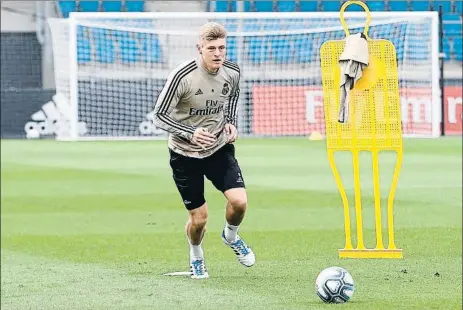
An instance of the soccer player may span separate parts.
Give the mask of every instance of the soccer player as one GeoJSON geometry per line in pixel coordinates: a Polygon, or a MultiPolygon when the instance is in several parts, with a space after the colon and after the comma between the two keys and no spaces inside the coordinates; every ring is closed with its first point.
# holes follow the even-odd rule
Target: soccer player
{"type": "Polygon", "coordinates": [[[239,262],[245,266],[250,267],[255,263],[255,255],[248,245],[237,234],[247,208],[247,197],[243,176],[235,156],[235,148],[233,143],[237,139],[236,116],[239,88],[240,70],[238,65],[225,59],[226,53],[226,39],[227,33],[223,25],[210,21],[201,27],[197,45],[198,57],[182,64],[172,71],[168,77],[166,83],[157,100],[154,110],[154,124],[169,133],[168,146],[173,177],[189,216],[186,226],[186,234],[190,249],[190,266],[191,278],[197,279],[208,278],[202,246],[208,215],[208,207],[204,197],[204,176],[211,181],[215,188],[223,193],[227,200],[225,216],[225,225],[221,236],[224,243],[234,251],[239,262]]]}

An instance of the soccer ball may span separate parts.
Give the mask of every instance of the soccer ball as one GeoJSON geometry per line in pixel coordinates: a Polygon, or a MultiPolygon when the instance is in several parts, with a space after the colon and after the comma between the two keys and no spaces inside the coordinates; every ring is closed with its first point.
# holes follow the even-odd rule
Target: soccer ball
{"type": "Polygon", "coordinates": [[[348,301],[352,296],[355,289],[353,279],[349,272],[343,268],[334,266],[333,267],[329,267],[320,272],[317,278],[315,283],[316,293],[325,303],[344,303],[348,301]]]}

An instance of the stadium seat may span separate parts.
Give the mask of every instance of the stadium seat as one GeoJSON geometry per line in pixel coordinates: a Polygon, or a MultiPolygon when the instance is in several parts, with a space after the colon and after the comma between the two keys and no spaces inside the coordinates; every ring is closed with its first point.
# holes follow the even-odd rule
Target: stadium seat
{"type": "Polygon", "coordinates": [[[69,17],[70,12],[78,11],[85,12],[96,12],[100,11],[100,2],[101,2],[101,11],[106,12],[119,12],[123,11],[134,12],[144,12],[144,7],[145,1],[62,1],[57,1],[59,10],[62,16],[66,18],[69,17]]]}
{"type": "Polygon", "coordinates": [[[443,21],[444,23],[449,21],[450,22],[456,22],[461,24],[462,20],[462,17],[460,15],[456,14],[446,13],[448,14],[443,14],[443,21]]]}
{"type": "Polygon", "coordinates": [[[462,26],[461,21],[447,21],[443,22],[443,27],[444,35],[447,36],[462,36],[462,26]]]}
{"type": "MultiPolygon", "coordinates": [[[[338,40],[342,40],[344,39],[346,35],[344,31],[345,30],[337,30],[339,31],[334,31],[329,34],[330,38],[328,39],[338,40]]],[[[324,37],[325,33],[323,32],[321,33],[319,33],[316,37],[317,39],[321,39],[322,41],[326,41],[325,36],[324,37]]],[[[351,29],[350,28],[350,33],[359,32],[363,32],[364,29],[362,29],[358,31],[354,31],[351,29]]]]}
{"type": "Polygon", "coordinates": [[[461,37],[462,35],[462,27],[461,29],[462,20],[461,16],[457,14],[444,14],[442,17],[443,21],[443,25],[444,39],[446,38],[453,37],[461,37]]]}
{"type": "Polygon", "coordinates": [[[294,0],[292,1],[279,1],[281,0],[277,1],[277,11],[282,12],[295,12],[296,10],[296,3],[294,0]]]}
{"type": "Polygon", "coordinates": [[[215,5],[215,11],[218,12],[227,12],[231,11],[231,2],[229,1],[213,1],[215,5]]]}
{"type": "Polygon", "coordinates": [[[273,57],[272,58],[275,63],[290,63],[292,59],[292,51],[290,43],[290,41],[285,38],[276,38],[271,40],[272,53],[273,57]]]}
{"type": "Polygon", "coordinates": [[[450,42],[448,38],[444,37],[443,40],[443,49],[444,50],[440,51],[444,53],[444,60],[449,60],[451,56],[452,50],[451,52],[451,47],[450,42]]]}
{"type": "Polygon", "coordinates": [[[90,41],[87,39],[78,39],[77,42],[77,54],[78,64],[84,64],[89,62],[92,60],[91,45],[90,41]]]}
{"type": "Polygon", "coordinates": [[[409,43],[409,49],[412,51],[407,54],[408,58],[412,60],[421,61],[428,60],[430,53],[431,44],[430,41],[423,40],[422,41],[418,35],[415,40],[411,40],[409,43]],[[412,52],[415,51],[417,52],[412,52]]]}
{"type": "Polygon", "coordinates": [[[251,62],[255,64],[258,64],[269,61],[269,57],[270,55],[268,45],[268,40],[267,38],[257,37],[248,37],[247,40],[247,44],[248,56],[251,62]]]}
{"type": "Polygon", "coordinates": [[[370,10],[371,11],[386,11],[386,6],[385,1],[366,1],[366,4],[370,10]]]}
{"type": "Polygon", "coordinates": [[[90,62],[92,59],[91,43],[87,34],[82,26],[78,26],[77,31],[77,54],[78,64],[84,64],[90,62]]]}
{"type": "Polygon", "coordinates": [[[264,0],[260,1],[254,1],[254,11],[259,12],[273,12],[274,10],[274,1],[270,0],[264,0]]]}
{"type": "MultiPolygon", "coordinates": [[[[339,1],[322,1],[322,11],[329,12],[339,12],[339,11],[341,7],[341,2],[339,1]]],[[[353,6],[360,7],[357,5],[352,5],[347,9],[352,9],[353,6]]]]}
{"type": "Polygon", "coordinates": [[[237,39],[233,37],[227,37],[227,54],[226,58],[231,61],[236,62],[237,60],[237,51],[238,53],[237,44],[237,39]]]}
{"type": "Polygon", "coordinates": [[[396,50],[396,57],[399,62],[403,60],[405,52],[404,44],[403,40],[400,40],[400,38],[392,38],[391,42],[392,42],[396,50]]]}
{"type": "Polygon", "coordinates": [[[100,4],[99,1],[79,1],[79,8],[81,12],[98,12],[100,4]]]}
{"type": "Polygon", "coordinates": [[[455,59],[458,61],[463,61],[463,44],[462,37],[459,37],[454,39],[453,49],[455,53],[455,59]]]}
{"type": "Polygon", "coordinates": [[[221,24],[223,24],[227,30],[227,32],[236,32],[238,28],[238,25],[232,21],[228,20],[228,21],[229,22],[225,21],[221,24]]]}
{"type": "MultiPolygon", "coordinates": [[[[215,5],[215,12],[234,12],[238,11],[238,1],[220,0],[216,1],[210,1],[208,5],[209,9],[209,11],[213,10],[213,5],[215,5]]],[[[243,11],[248,12],[252,11],[251,10],[251,2],[250,0],[241,1],[243,2],[243,11]]]]}
{"type": "Polygon", "coordinates": [[[305,0],[307,1],[300,0],[302,1],[299,1],[299,10],[302,12],[314,12],[318,11],[319,1],[315,0],[309,1],[305,0]]]}
{"type": "Polygon", "coordinates": [[[308,63],[316,60],[317,52],[313,53],[317,50],[316,44],[319,50],[321,40],[317,39],[313,40],[308,37],[302,37],[300,38],[295,38],[294,43],[295,61],[299,63],[308,63]]]}
{"type": "Polygon", "coordinates": [[[444,14],[452,11],[452,5],[451,1],[447,0],[448,1],[438,1],[434,0],[433,3],[433,9],[434,11],[438,11],[440,6],[442,6],[442,9],[444,14]]]}
{"type": "Polygon", "coordinates": [[[419,61],[427,60],[430,54],[431,42],[428,40],[423,40],[424,37],[428,37],[430,35],[430,31],[428,27],[423,27],[423,25],[412,24],[408,24],[405,33],[402,28],[398,31],[391,32],[391,35],[402,38],[406,35],[408,39],[407,42],[407,59],[419,61]]]}
{"type": "Polygon", "coordinates": [[[121,63],[130,63],[137,62],[139,59],[140,53],[137,39],[131,36],[130,32],[120,31],[113,31],[113,37],[117,40],[118,46],[118,52],[120,56],[121,63]]]}
{"type": "Polygon", "coordinates": [[[142,61],[150,63],[159,63],[163,62],[163,54],[161,44],[157,35],[144,33],[138,33],[134,35],[139,41],[141,45],[142,55],[142,61]]]}
{"type": "Polygon", "coordinates": [[[262,29],[264,32],[269,31],[281,31],[282,29],[282,27],[280,23],[276,22],[264,24],[262,27],[262,29]]]}
{"type": "Polygon", "coordinates": [[[290,23],[282,24],[282,29],[289,30],[304,30],[307,28],[304,22],[304,19],[292,19],[292,20],[290,23]]]}
{"type": "Polygon", "coordinates": [[[431,7],[430,5],[430,1],[424,1],[412,0],[411,3],[411,10],[414,11],[429,11],[431,7]]]}
{"type": "Polygon", "coordinates": [[[401,1],[393,0],[391,1],[389,1],[389,7],[391,11],[409,11],[410,8],[409,1],[405,0],[401,1]]]}
{"type": "Polygon", "coordinates": [[[121,12],[122,10],[122,1],[103,1],[102,4],[102,8],[103,12],[121,12]]]}
{"type": "Polygon", "coordinates": [[[247,32],[254,32],[259,31],[262,29],[262,25],[258,23],[258,20],[252,19],[253,20],[244,21],[243,28],[244,31],[247,32]]]}
{"type": "Polygon", "coordinates": [[[104,38],[100,38],[96,43],[96,59],[98,62],[105,63],[112,63],[114,62],[116,57],[115,56],[114,42],[112,39],[104,38]]]}
{"type": "Polygon", "coordinates": [[[455,0],[454,4],[455,6],[455,12],[461,14],[463,14],[463,10],[462,5],[463,7],[463,1],[459,0],[455,0]]]}
{"type": "Polygon", "coordinates": [[[144,47],[144,51],[146,51],[147,59],[148,62],[161,63],[163,62],[163,58],[162,49],[160,42],[157,37],[152,39],[146,43],[146,47],[144,47]]]}
{"type": "Polygon", "coordinates": [[[87,39],[88,39],[88,36],[86,31],[90,28],[82,26],[78,25],[80,26],[77,26],[77,39],[82,39],[80,38],[87,39]]]}
{"type": "Polygon", "coordinates": [[[224,19],[218,18],[220,19],[216,19],[216,23],[217,22],[221,24],[226,28],[228,32],[236,32],[238,27],[238,23],[242,21],[243,20],[232,19],[222,18],[224,19]]]}
{"type": "Polygon", "coordinates": [[[125,1],[125,10],[128,12],[143,12],[144,10],[145,1],[125,1]]]}
{"type": "Polygon", "coordinates": [[[115,50],[114,45],[115,41],[112,38],[110,30],[99,28],[94,28],[92,31],[94,39],[95,45],[96,57],[96,61],[102,63],[112,63],[116,60],[115,54],[115,50]]]}
{"type": "Polygon", "coordinates": [[[70,13],[73,12],[77,11],[76,1],[58,1],[58,7],[61,14],[64,18],[68,18],[70,13]]]}
{"type": "MultiPolygon", "coordinates": [[[[364,10],[361,6],[356,4],[351,4],[353,5],[349,5],[346,10],[348,12],[357,12],[364,11],[364,10]]],[[[341,6],[348,0],[343,0],[345,1],[341,1],[339,8],[336,10],[339,11],[341,6]]],[[[336,2],[333,1],[333,3],[334,3],[338,4],[336,0],[336,2]]],[[[328,1],[326,2],[330,2],[332,1],[328,1]]],[[[364,0],[363,2],[365,2],[364,0]]]]}
{"type": "MultiPolygon", "coordinates": [[[[398,24],[394,24],[391,28],[391,26],[381,25],[374,27],[378,34],[376,37],[378,39],[382,38],[388,40],[392,42],[396,50],[396,57],[399,62],[402,61],[405,55],[405,43],[403,39],[406,35],[408,27],[406,23],[402,23],[398,24]]],[[[413,29],[409,29],[409,31],[413,31],[413,29]]]]}
{"type": "MultiPolygon", "coordinates": [[[[368,7],[370,11],[385,11],[386,8],[385,1],[364,1],[368,7]]],[[[361,6],[357,5],[354,4],[349,6],[346,11],[354,11],[358,12],[360,11],[364,11],[364,10],[361,6]]],[[[341,5],[345,2],[343,1],[341,5]]]]}
{"type": "Polygon", "coordinates": [[[120,61],[125,64],[132,63],[139,61],[140,55],[140,50],[139,50],[137,45],[137,41],[132,39],[131,40],[127,39],[123,39],[120,43],[119,49],[120,61]]]}
{"type": "MultiPolygon", "coordinates": [[[[246,12],[250,12],[251,10],[251,1],[249,0],[245,0],[243,3],[243,11],[246,12]]],[[[237,1],[232,1],[232,10],[234,11],[238,11],[237,1]]]]}

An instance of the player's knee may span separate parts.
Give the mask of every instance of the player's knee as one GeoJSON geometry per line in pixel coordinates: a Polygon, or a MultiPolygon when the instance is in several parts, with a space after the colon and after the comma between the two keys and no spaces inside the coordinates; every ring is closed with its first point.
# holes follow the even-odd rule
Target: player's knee
{"type": "Polygon", "coordinates": [[[191,222],[195,227],[199,227],[202,228],[206,226],[207,222],[207,216],[195,216],[191,218],[191,222]]]}
{"type": "Polygon", "coordinates": [[[242,212],[246,210],[247,204],[247,197],[244,195],[237,195],[239,196],[234,196],[229,198],[229,202],[232,206],[235,211],[240,211],[242,212]]]}
{"type": "Polygon", "coordinates": [[[207,224],[208,214],[206,205],[204,203],[204,205],[196,209],[190,211],[190,220],[192,225],[199,227],[203,227],[207,224]]]}

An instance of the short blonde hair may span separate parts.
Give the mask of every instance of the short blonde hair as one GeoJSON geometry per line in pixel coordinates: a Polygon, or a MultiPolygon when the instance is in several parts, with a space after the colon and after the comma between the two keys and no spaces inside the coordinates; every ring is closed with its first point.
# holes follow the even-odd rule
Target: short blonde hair
{"type": "Polygon", "coordinates": [[[199,37],[200,41],[207,40],[205,41],[210,41],[218,39],[226,38],[227,36],[227,32],[225,28],[221,24],[214,22],[208,22],[201,27],[199,37]]]}

